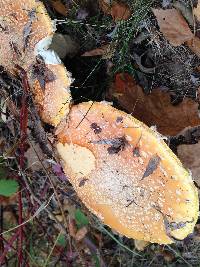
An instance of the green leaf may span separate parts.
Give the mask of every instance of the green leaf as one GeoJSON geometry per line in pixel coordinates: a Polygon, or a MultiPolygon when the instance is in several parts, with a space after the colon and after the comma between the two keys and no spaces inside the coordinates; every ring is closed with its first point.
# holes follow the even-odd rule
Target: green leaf
{"type": "Polygon", "coordinates": [[[89,224],[89,220],[88,219],[80,209],[76,209],[75,214],[75,218],[77,226],[80,228],[89,224]]]}
{"type": "Polygon", "coordinates": [[[66,242],[65,235],[64,234],[60,234],[57,241],[57,245],[64,247],[66,246],[66,242]]]}
{"type": "Polygon", "coordinates": [[[9,197],[16,193],[18,191],[19,187],[19,186],[16,180],[12,180],[10,179],[8,180],[4,179],[0,179],[0,195],[7,197],[9,197]]]}

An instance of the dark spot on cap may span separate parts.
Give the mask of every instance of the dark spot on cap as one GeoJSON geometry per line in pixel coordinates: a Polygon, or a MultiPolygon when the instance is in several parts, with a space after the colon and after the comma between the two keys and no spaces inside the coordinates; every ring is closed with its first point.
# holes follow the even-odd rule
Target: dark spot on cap
{"type": "Polygon", "coordinates": [[[139,147],[135,147],[133,150],[133,156],[136,157],[140,157],[140,152],[139,147]]]}
{"type": "Polygon", "coordinates": [[[85,178],[83,178],[79,183],[79,187],[80,187],[84,186],[87,181],[89,181],[89,179],[85,178]]]}
{"type": "Polygon", "coordinates": [[[118,123],[122,123],[123,121],[123,117],[117,117],[116,122],[118,123]]]}
{"type": "Polygon", "coordinates": [[[109,154],[116,154],[125,149],[126,145],[128,145],[128,142],[124,136],[123,137],[117,138],[112,140],[112,144],[107,150],[109,154]]]}
{"type": "Polygon", "coordinates": [[[95,134],[98,134],[102,132],[102,128],[100,126],[99,127],[97,123],[92,123],[90,127],[92,128],[90,129],[93,129],[95,134]]]}
{"type": "Polygon", "coordinates": [[[146,176],[147,177],[153,173],[158,167],[158,166],[160,163],[161,159],[158,155],[154,155],[149,161],[145,171],[142,178],[143,180],[146,176]]]}

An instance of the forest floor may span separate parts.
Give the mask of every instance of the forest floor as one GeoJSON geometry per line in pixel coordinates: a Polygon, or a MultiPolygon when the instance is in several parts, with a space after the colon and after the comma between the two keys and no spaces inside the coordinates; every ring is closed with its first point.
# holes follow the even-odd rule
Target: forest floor
{"type": "MultiPolygon", "coordinates": [[[[196,186],[200,189],[200,161],[199,157],[200,145],[200,118],[199,114],[200,88],[200,2],[192,0],[162,0],[158,1],[148,0],[126,0],[122,1],[102,0],[44,0],[47,11],[56,24],[57,30],[51,46],[61,58],[74,80],[70,88],[74,104],[86,101],[105,101],[112,102],[114,106],[129,113],[149,126],[156,127],[157,131],[166,137],[166,142],[179,157],[186,167],[192,171],[196,186]]],[[[45,266],[101,267],[105,266],[114,267],[150,267],[168,266],[173,267],[200,266],[200,222],[198,221],[193,234],[172,245],[151,244],[145,247],[113,231],[90,213],[80,201],[64,173],[53,150],[54,136],[54,128],[41,122],[30,98],[29,101],[28,142],[24,145],[25,155],[25,168],[19,169],[18,158],[20,153],[19,146],[20,119],[17,119],[22,95],[22,88],[20,79],[10,77],[1,67],[0,76],[1,94],[0,133],[0,179],[11,178],[17,180],[17,184],[11,182],[8,188],[21,186],[21,198],[17,194],[5,196],[0,196],[0,233],[0,266],[18,266],[20,256],[24,266],[40,267],[45,266]],[[19,232],[17,226],[19,219],[20,210],[25,222],[21,230],[22,246],[19,252],[19,232]],[[7,98],[7,106],[3,105],[7,98]]]]}

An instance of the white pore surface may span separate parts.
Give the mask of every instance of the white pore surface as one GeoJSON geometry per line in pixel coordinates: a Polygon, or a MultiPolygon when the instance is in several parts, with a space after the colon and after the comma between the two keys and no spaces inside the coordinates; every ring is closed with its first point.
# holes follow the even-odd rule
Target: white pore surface
{"type": "Polygon", "coordinates": [[[40,55],[43,59],[46,64],[51,64],[55,65],[57,64],[61,64],[61,61],[59,57],[54,51],[49,49],[49,47],[52,41],[52,36],[49,36],[41,40],[36,44],[34,53],[36,57],[37,56],[40,55]]]}

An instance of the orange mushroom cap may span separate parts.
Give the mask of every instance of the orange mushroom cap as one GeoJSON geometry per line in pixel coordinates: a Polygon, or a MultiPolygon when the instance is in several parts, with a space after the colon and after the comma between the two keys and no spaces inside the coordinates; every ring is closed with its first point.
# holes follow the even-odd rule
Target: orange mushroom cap
{"type": "Polygon", "coordinates": [[[36,104],[38,105],[40,114],[44,121],[55,126],[59,124],[69,111],[69,107],[71,99],[69,87],[71,83],[71,77],[58,57],[54,52],[48,49],[52,39],[55,28],[44,7],[40,1],[30,0],[22,0],[18,1],[6,0],[2,0],[0,3],[0,64],[9,72],[16,73],[16,65],[17,65],[24,69],[27,73],[31,89],[34,95],[36,104]],[[42,66],[38,64],[38,59],[43,61],[42,66]],[[34,75],[38,66],[38,75],[34,75]],[[40,84],[43,79],[44,85],[40,84]],[[47,103],[51,103],[53,105],[47,105],[47,103]]]}
{"type": "Polygon", "coordinates": [[[58,132],[57,150],[62,160],[64,170],[78,195],[85,205],[105,223],[120,233],[131,238],[164,244],[173,243],[176,239],[181,240],[193,231],[198,215],[198,193],[193,183],[191,175],[184,169],[181,163],[164,142],[158,134],[130,115],[118,110],[107,104],[87,102],[72,107],[65,127],[58,132]]]}

